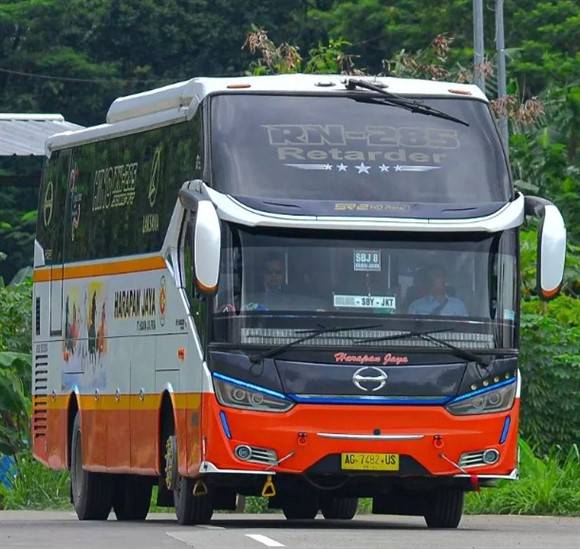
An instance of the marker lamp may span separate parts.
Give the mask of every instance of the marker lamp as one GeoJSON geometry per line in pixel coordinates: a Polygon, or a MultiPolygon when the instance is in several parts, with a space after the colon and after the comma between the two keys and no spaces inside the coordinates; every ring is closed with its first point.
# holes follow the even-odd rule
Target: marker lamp
{"type": "Polygon", "coordinates": [[[284,412],[290,409],[294,406],[293,402],[280,393],[232,378],[219,374],[213,374],[214,389],[218,400],[224,406],[241,409],[259,411],[280,412],[284,412]]]}
{"type": "Polygon", "coordinates": [[[517,382],[515,378],[509,381],[501,383],[494,387],[491,387],[456,397],[446,405],[447,410],[454,415],[461,415],[482,414],[500,412],[508,410],[513,406],[517,388],[517,382]]]}

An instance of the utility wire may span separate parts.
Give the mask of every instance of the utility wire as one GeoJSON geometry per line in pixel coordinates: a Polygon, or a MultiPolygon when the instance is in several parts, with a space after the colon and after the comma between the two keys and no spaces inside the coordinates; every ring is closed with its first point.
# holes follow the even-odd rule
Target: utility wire
{"type": "Polygon", "coordinates": [[[124,83],[151,83],[172,82],[175,80],[167,79],[141,79],[105,78],[96,78],[92,79],[42,74],[18,71],[4,68],[0,68],[1,73],[13,74],[15,75],[48,80],[85,83],[111,83],[115,82],[124,83]]]}
{"type": "MultiPolygon", "coordinates": [[[[99,78],[91,79],[42,74],[18,71],[10,69],[0,68],[0,73],[4,73],[27,77],[47,80],[71,82],[84,83],[116,83],[129,84],[138,83],[142,84],[161,83],[172,83],[188,79],[188,77],[183,77],[156,79],[140,79],[108,78],[99,78]]],[[[213,77],[232,77],[245,76],[245,72],[233,72],[231,73],[219,74],[210,75],[213,77]]]]}

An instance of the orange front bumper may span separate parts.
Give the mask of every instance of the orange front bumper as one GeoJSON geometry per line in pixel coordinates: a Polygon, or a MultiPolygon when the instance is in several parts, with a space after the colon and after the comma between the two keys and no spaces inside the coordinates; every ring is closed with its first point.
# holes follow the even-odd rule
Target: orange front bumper
{"type": "Polygon", "coordinates": [[[220,469],[247,471],[264,471],[267,466],[240,461],[232,451],[237,445],[242,444],[275,450],[279,459],[291,456],[271,470],[280,473],[303,473],[327,456],[344,452],[391,453],[410,456],[432,475],[443,476],[462,474],[447,460],[457,463],[464,452],[473,452],[493,448],[500,452],[500,460],[492,466],[477,466],[466,470],[471,474],[500,476],[509,475],[517,466],[517,447],[519,404],[518,397],[512,409],[506,412],[467,416],[453,416],[442,406],[340,405],[298,404],[286,413],[255,412],[222,407],[213,394],[207,392],[204,396],[203,415],[205,446],[205,459],[220,469]],[[371,435],[378,432],[382,435],[421,435],[413,440],[366,440],[324,437],[324,434],[345,435],[371,435]],[[505,442],[499,443],[507,415],[512,419],[505,442]],[[220,414],[222,410],[225,414],[231,435],[227,438],[220,414]]]}

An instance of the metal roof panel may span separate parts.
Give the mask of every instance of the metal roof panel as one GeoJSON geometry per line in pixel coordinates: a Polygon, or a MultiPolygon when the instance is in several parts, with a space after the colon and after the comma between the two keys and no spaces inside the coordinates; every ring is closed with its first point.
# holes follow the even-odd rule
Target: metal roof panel
{"type": "Polygon", "coordinates": [[[52,135],[66,131],[82,129],[80,125],[65,121],[62,115],[26,114],[8,114],[0,114],[0,156],[45,156],[45,141],[52,135]]]}

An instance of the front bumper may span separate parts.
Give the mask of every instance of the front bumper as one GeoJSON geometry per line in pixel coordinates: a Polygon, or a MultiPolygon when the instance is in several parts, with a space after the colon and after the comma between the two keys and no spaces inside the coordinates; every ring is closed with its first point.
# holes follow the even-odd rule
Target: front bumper
{"type": "Polygon", "coordinates": [[[401,469],[396,472],[372,473],[393,476],[481,476],[485,478],[513,477],[517,464],[517,442],[519,407],[519,397],[515,401],[514,406],[507,412],[467,416],[453,416],[443,406],[339,405],[299,404],[286,413],[256,412],[223,407],[212,393],[205,393],[203,402],[204,448],[199,472],[314,474],[330,474],[334,472],[344,474],[336,457],[345,452],[392,453],[401,455],[401,469]],[[275,450],[279,461],[270,465],[246,462],[237,458],[233,450],[240,444],[275,450]],[[501,454],[499,460],[492,465],[480,465],[463,469],[457,466],[462,453],[494,448],[501,454]],[[508,433],[500,443],[507,415],[511,420],[508,433]]]}

